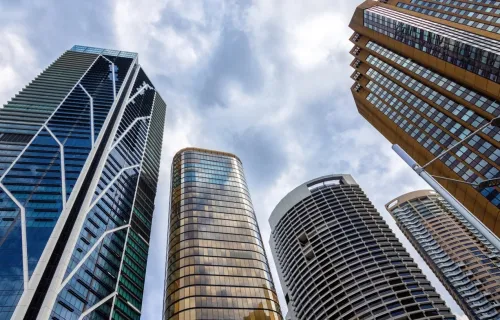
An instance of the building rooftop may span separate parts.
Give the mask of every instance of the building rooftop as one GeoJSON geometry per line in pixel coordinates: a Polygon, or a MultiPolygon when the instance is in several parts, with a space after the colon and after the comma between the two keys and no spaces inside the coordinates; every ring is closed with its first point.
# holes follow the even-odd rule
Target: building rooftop
{"type": "Polygon", "coordinates": [[[414,200],[420,198],[424,198],[430,196],[437,195],[437,193],[433,190],[417,190],[419,191],[415,191],[404,194],[390,201],[385,205],[386,209],[390,212],[394,209],[400,205],[412,200],[414,200]]]}
{"type": "Polygon", "coordinates": [[[124,51],[100,48],[85,46],[78,45],[74,45],[70,50],[71,51],[89,53],[120,57],[131,58],[135,58],[139,55],[137,53],[124,51]]]}
{"type": "Polygon", "coordinates": [[[242,162],[240,158],[239,160],[239,157],[232,153],[225,152],[214,150],[200,148],[194,147],[188,147],[180,150],[174,155],[174,158],[181,153],[190,151],[199,152],[216,155],[231,157],[237,159],[241,164],[242,162]]]}
{"type": "Polygon", "coordinates": [[[271,214],[268,220],[272,230],[274,230],[281,219],[289,210],[301,201],[311,195],[313,191],[324,186],[328,186],[333,184],[352,185],[358,185],[351,175],[347,174],[337,174],[335,175],[327,175],[310,180],[297,187],[290,192],[283,198],[280,201],[271,214]]]}

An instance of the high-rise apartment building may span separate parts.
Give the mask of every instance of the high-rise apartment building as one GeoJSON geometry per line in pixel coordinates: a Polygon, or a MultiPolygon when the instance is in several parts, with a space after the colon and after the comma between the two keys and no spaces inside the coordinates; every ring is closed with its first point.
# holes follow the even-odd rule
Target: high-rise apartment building
{"type": "Polygon", "coordinates": [[[282,320],[279,304],[243,170],[241,161],[234,154],[195,148],[188,148],[180,151],[173,157],[172,170],[170,222],[164,309],[164,319],[171,320],[231,319],[264,320],[282,320]]]}
{"type": "Polygon", "coordinates": [[[400,196],[387,204],[386,208],[396,220],[398,225],[416,249],[424,258],[433,271],[444,284],[454,298],[470,319],[500,319],[500,252],[481,235],[479,231],[475,228],[442,198],[432,191],[417,191],[400,196]]]}
{"type": "Polygon", "coordinates": [[[75,46],[64,53],[21,91],[0,110],[0,319],[139,319],[140,315],[151,225],[160,159],[166,105],[139,64],[136,53],[79,46],[75,46]]]}
{"type": "Polygon", "coordinates": [[[270,242],[288,307],[287,320],[310,319],[455,319],[448,308],[361,189],[350,175],[330,175],[311,180],[299,186],[284,197],[273,211],[269,220],[272,232],[270,242]]]}
{"type": "MultiPolygon", "coordinates": [[[[357,8],[349,26],[355,31],[351,38],[355,46],[350,53],[355,57],[352,66],[355,70],[352,77],[355,82],[351,89],[359,112],[365,118],[392,143],[397,143],[422,166],[446,149],[477,130],[500,115],[500,40],[500,1],[484,0],[471,1],[459,0],[395,0],[375,1],[367,0],[357,8]]],[[[426,168],[430,174],[459,181],[438,179],[441,184],[497,235],[500,235],[500,187],[478,189],[463,182],[478,183],[483,180],[500,177],[500,128],[489,126],[426,168]]]]}

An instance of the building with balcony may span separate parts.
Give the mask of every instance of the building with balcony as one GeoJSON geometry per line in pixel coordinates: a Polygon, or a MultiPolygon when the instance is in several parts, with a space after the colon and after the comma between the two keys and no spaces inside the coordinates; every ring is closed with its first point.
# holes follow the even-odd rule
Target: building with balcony
{"type": "Polygon", "coordinates": [[[473,226],[442,198],[433,191],[426,190],[408,193],[393,200],[385,206],[392,215],[403,232],[448,290],[452,296],[470,319],[498,319],[500,315],[500,252],[473,226]]]}
{"type": "Polygon", "coordinates": [[[382,218],[360,187],[350,175],[332,175],[317,178],[300,185],[284,197],[275,208],[269,220],[272,230],[270,243],[288,308],[287,320],[308,319],[455,319],[450,310],[382,218]]]}

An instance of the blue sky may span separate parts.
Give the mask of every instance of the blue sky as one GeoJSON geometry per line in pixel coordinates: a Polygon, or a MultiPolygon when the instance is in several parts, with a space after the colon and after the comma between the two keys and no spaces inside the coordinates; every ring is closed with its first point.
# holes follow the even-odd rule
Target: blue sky
{"type": "MultiPolygon", "coordinates": [[[[142,319],[161,319],[169,192],[170,161],[175,152],[184,147],[193,146],[235,153],[242,159],[264,242],[268,242],[270,230],[267,219],[278,201],[299,184],[321,175],[336,173],[349,173],[355,178],[455,312],[462,314],[399,231],[384,208],[384,204],[403,193],[428,187],[392,152],[389,143],[358,114],[350,92],[351,61],[348,23],[356,5],[362,1],[322,0],[258,0],[252,1],[188,0],[121,0],[113,1],[91,0],[81,1],[22,0],[0,2],[0,101],[7,101],[63,52],[76,44],[138,52],[139,60],[168,105],[160,182],[157,196],[142,319]]],[[[278,277],[275,272],[275,283],[282,298],[278,277]]],[[[267,248],[271,264],[275,265],[267,248]]]]}

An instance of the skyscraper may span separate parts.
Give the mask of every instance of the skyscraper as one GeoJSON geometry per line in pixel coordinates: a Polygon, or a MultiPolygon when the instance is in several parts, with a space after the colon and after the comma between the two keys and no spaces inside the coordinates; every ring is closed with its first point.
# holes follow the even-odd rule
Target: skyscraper
{"type": "MultiPolygon", "coordinates": [[[[375,1],[367,0],[357,8],[349,26],[355,31],[351,38],[355,46],[350,53],[355,57],[352,66],[355,70],[352,77],[355,82],[351,89],[359,112],[364,117],[392,143],[397,143],[422,166],[446,149],[500,116],[499,100],[500,96],[500,12],[498,1],[428,0],[397,0],[375,1]]],[[[500,190],[497,186],[479,190],[463,182],[478,183],[483,180],[500,177],[500,128],[489,126],[426,168],[431,174],[453,180],[438,179],[441,184],[497,235],[500,235],[500,190]]]]}
{"type": "Polygon", "coordinates": [[[95,319],[139,319],[141,307],[149,240],[159,166],[166,106],[139,64],[136,53],[79,46],[75,46],[64,53],[0,110],[0,319],[80,319],[84,317],[95,319]]]}
{"type": "Polygon", "coordinates": [[[300,319],[455,319],[448,308],[361,189],[350,175],[330,175],[311,180],[299,186],[284,197],[273,211],[269,220],[272,232],[270,242],[288,307],[287,319],[295,320],[300,319]]]}
{"type": "Polygon", "coordinates": [[[433,271],[445,285],[451,294],[470,319],[498,319],[500,315],[500,252],[442,198],[432,191],[416,191],[401,196],[393,200],[386,205],[387,209],[395,219],[398,225],[416,249],[424,258],[433,271]]]}
{"type": "Polygon", "coordinates": [[[195,148],[188,148],[179,151],[174,157],[172,167],[170,222],[167,264],[167,276],[165,287],[164,319],[172,320],[219,319],[276,320],[282,319],[279,304],[246,181],[241,162],[234,154],[195,148]]]}

